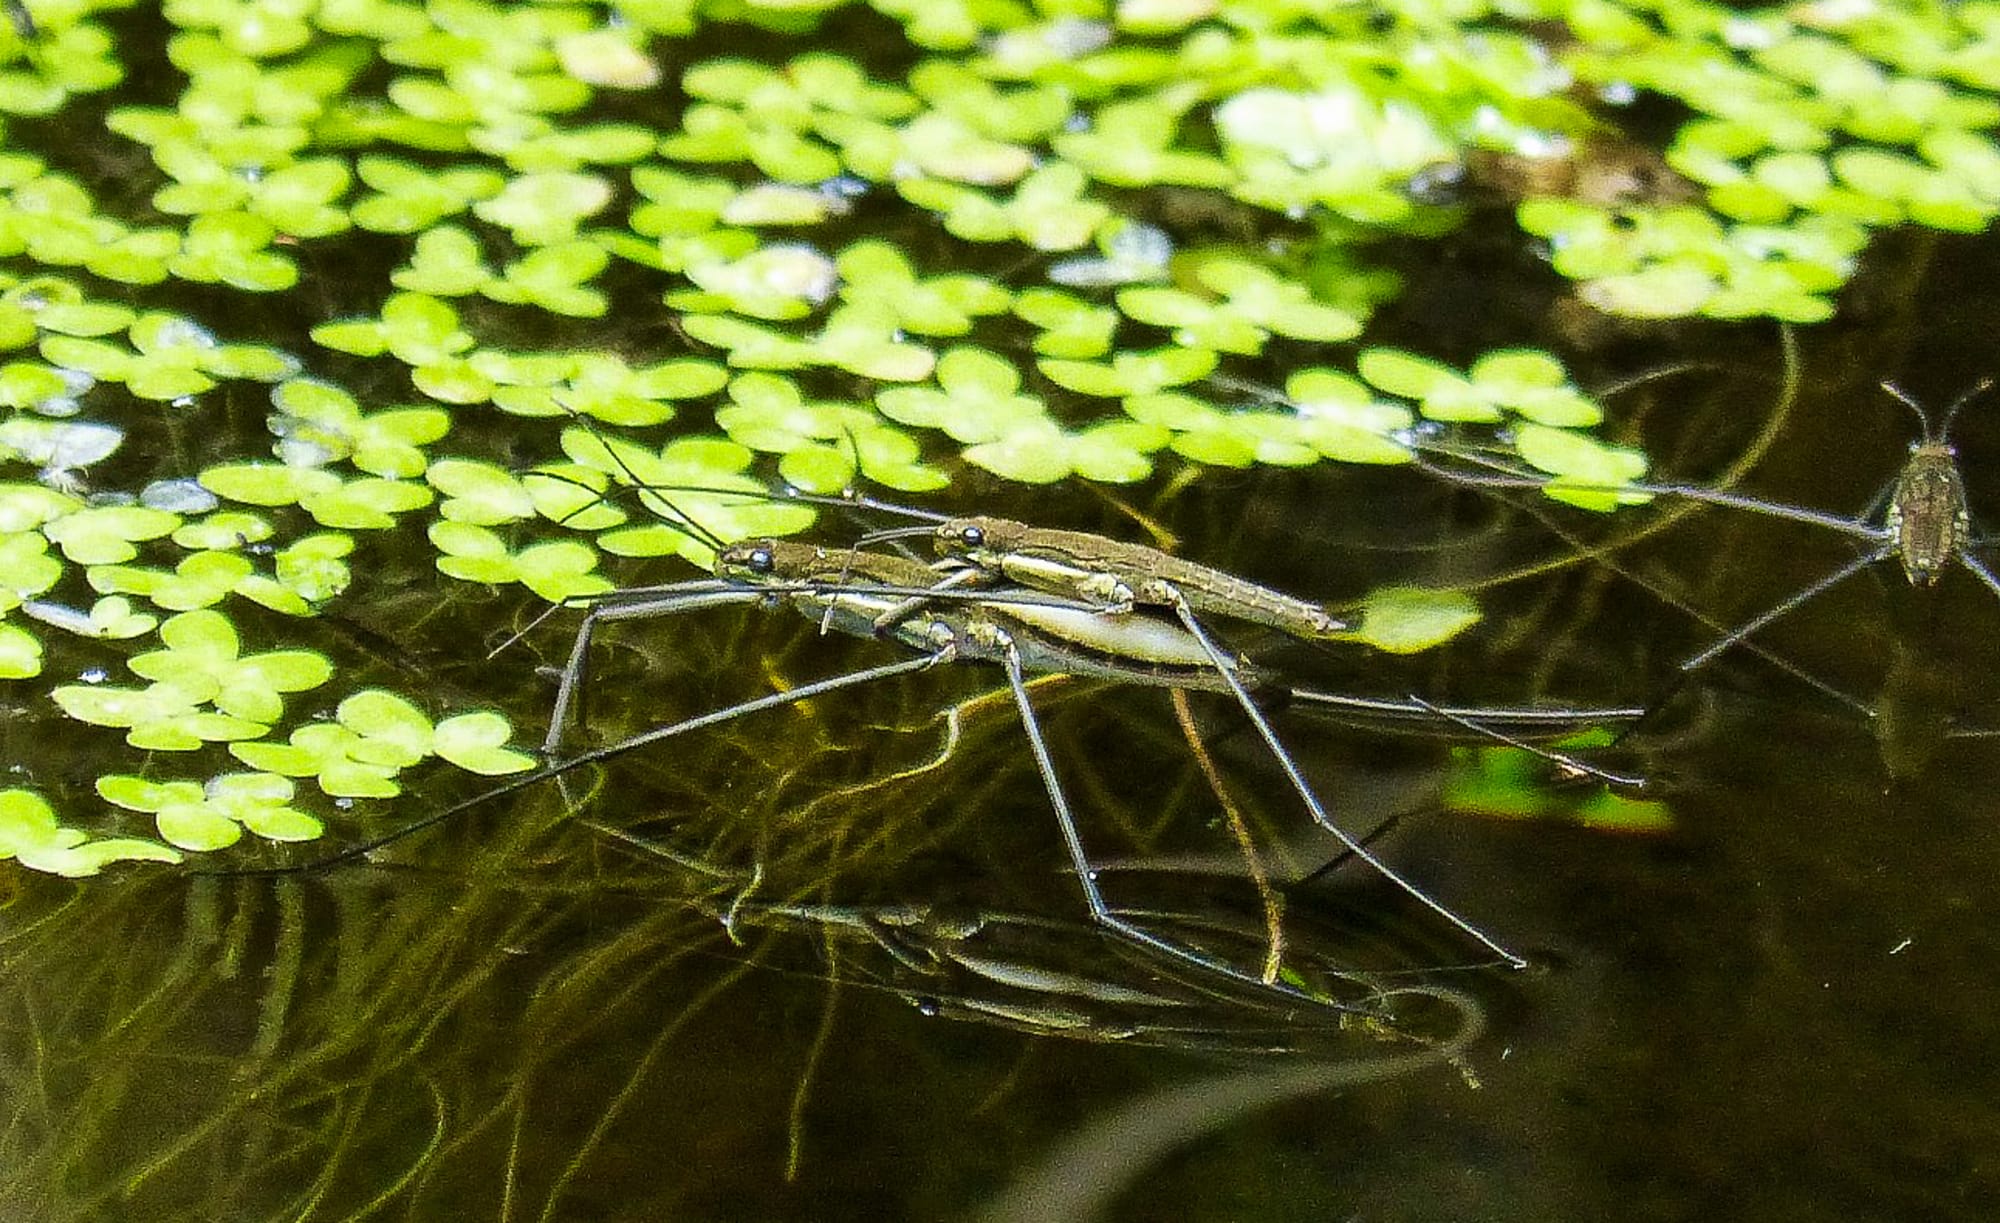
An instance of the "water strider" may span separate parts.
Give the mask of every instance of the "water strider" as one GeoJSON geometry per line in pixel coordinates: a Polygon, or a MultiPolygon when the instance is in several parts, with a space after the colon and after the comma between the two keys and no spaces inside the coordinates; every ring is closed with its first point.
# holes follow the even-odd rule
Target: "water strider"
{"type": "MultiPolygon", "coordinates": [[[[874,636],[889,636],[900,619],[937,600],[1003,603],[1018,618],[1029,608],[1048,607],[1043,624],[1054,636],[1092,637],[1094,627],[1078,611],[1078,600],[1107,622],[1131,626],[1115,630],[1134,644],[1144,622],[1122,619],[1140,605],[1170,610],[1182,594],[1194,609],[1279,629],[1308,641],[1337,635],[1352,627],[1324,607],[1149,547],[1078,531],[1043,528],[990,516],[953,517],[849,493],[838,496],[786,493],[782,499],[843,508],[872,510],[925,521],[926,526],[870,532],[835,565],[816,565],[817,579],[837,587],[843,578],[864,577],[882,585],[923,585],[873,622],[874,636]],[[942,564],[926,569],[906,560],[870,561],[867,544],[912,536],[931,536],[944,556],[942,564]],[[992,583],[1009,578],[1049,595],[1041,600],[1026,588],[995,594],[992,583]],[[968,535],[976,542],[978,557],[967,551],[968,535]]],[[[1512,724],[1523,734],[1561,732],[1585,723],[1636,719],[1641,709],[1468,708],[1434,704],[1417,697],[1375,698],[1287,688],[1289,697],[1308,707],[1370,721],[1448,723],[1490,740],[1543,756],[1565,770],[1621,785],[1643,787],[1644,779],[1609,773],[1525,742],[1500,728],[1512,724]]],[[[731,498],[772,496],[739,489],[647,486],[633,477],[631,486],[697,538],[709,534],[663,495],[682,491],[731,498]]],[[[1209,655],[1190,675],[1208,674],[1182,686],[1222,689],[1215,655],[1209,655]]],[[[606,618],[648,614],[639,609],[607,612],[606,618]]],[[[1144,651],[1126,650],[1121,665],[1130,666],[1144,651]]],[[[1099,647],[1117,654],[1124,647],[1103,642],[1099,647]]],[[[1179,638],[1180,651],[1194,637],[1179,638]]]]}
{"type": "MultiPolygon", "coordinates": [[[[1225,654],[1197,628],[1181,633],[1170,623],[1147,616],[1109,614],[1088,606],[1055,607],[994,602],[990,597],[958,607],[929,607],[897,620],[890,631],[905,645],[936,651],[940,658],[995,662],[1004,668],[1034,760],[1050,799],[1093,920],[1140,943],[1238,979],[1244,974],[1199,952],[1170,944],[1124,920],[1105,902],[1024,684],[1028,669],[1095,676],[1158,686],[1207,688],[1232,694],[1316,822],[1374,871],[1508,963],[1518,967],[1527,962],[1403,877],[1331,818],[1247,689],[1262,681],[1239,659],[1225,654]]],[[[850,583],[859,564],[913,577],[930,567],[877,555],[864,562],[849,552],[775,540],[728,546],[718,555],[717,572],[748,583],[771,581],[785,588],[809,617],[832,615],[835,628],[872,634],[879,616],[911,595],[908,582],[874,595],[851,584],[811,589],[813,577],[850,583]]]]}
{"type": "Polygon", "coordinates": [[[932,530],[939,555],[973,569],[1002,576],[1026,586],[1070,594],[1119,613],[1140,606],[1171,608],[1184,603],[1194,611],[1261,625],[1307,640],[1329,639],[1356,627],[1325,606],[1264,587],[1211,567],[1191,562],[1149,546],[1118,541],[1085,532],[1045,528],[987,515],[949,519],[932,530]]]}
{"type": "MultiPolygon", "coordinates": [[[[1813,525],[1843,534],[1870,546],[1865,551],[1728,632],[1679,664],[1682,671],[1693,671],[1834,586],[1876,563],[1896,558],[1911,587],[1928,590],[1956,560],[1999,597],[2000,577],[1971,550],[1983,541],[1973,535],[1963,478],[1947,434],[1959,408],[1990,388],[1991,379],[1980,381],[1954,401],[1935,430],[1922,406],[1894,384],[1883,382],[1882,389],[1916,413],[1923,431],[1889,485],[1881,522],[1871,522],[1872,510],[1852,518],[1808,507],[1794,506],[1705,486],[1668,483],[1588,485],[1564,481],[1558,485],[1566,491],[1667,495],[1813,525]]],[[[1455,482],[1484,487],[1545,489],[1557,481],[1507,468],[1470,471],[1433,463],[1428,468],[1455,482]]],[[[1448,457],[1464,459],[1467,455],[1442,450],[1448,457]]]]}
{"type": "MultiPolygon", "coordinates": [[[[924,586],[937,570],[904,558],[775,540],[721,546],[714,578],[617,593],[595,600],[570,652],[547,742],[555,754],[580,688],[592,630],[605,621],[657,617],[706,606],[787,601],[815,621],[843,632],[873,637],[881,612],[916,594],[925,597],[924,609],[897,622],[888,636],[913,656],[766,695],[551,762],[536,771],[330,859],[348,860],[487,801],[663,740],[807,698],[960,661],[996,662],[1003,668],[1091,916],[1097,924],[1139,946],[1241,985],[1286,991],[1196,948],[1161,937],[1112,909],[1104,899],[1027,693],[1025,675],[1031,671],[1076,674],[1165,687],[1196,687],[1232,693],[1319,824],[1384,877],[1510,965],[1526,962],[1404,878],[1333,822],[1246,689],[1269,680],[1205,639],[1153,615],[1108,615],[1099,608],[1024,591],[931,591],[924,586]]],[[[1438,710],[1424,703],[1328,698],[1352,713],[1437,717],[1438,710]]],[[[1548,710],[1502,711],[1533,723],[1563,716],[1548,710]]],[[[1464,710],[1447,717],[1475,716],[1485,711],[1464,710]]]]}
{"type": "MultiPolygon", "coordinates": [[[[1266,623],[1313,637],[1325,635],[1337,620],[1322,609],[1153,550],[1069,532],[1028,535],[1028,545],[1059,543],[1082,565],[1121,566],[1138,581],[1132,603],[1169,606],[1179,621],[1079,599],[1073,593],[992,585],[1010,575],[980,575],[988,585],[964,589],[966,562],[949,558],[933,566],[900,557],[772,539],[728,545],[635,478],[637,491],[672,514],[669,521],[717,550],[713,578],[619,591],[590,600],[562,675],[544,746],[545,767],[336,857],[350,859],[479,804],[591,764],[680,735],[822,694],[965,660],[1001,665],[1093,921],[1134,944],[1233,982],[1297,993],[1137,925],[1105,902],[1027,691],[1027,673],[1071,674],[1172,688],[1226,692],[1236,701],[1316,823],[1388,881],[1511,966],[1527,962],[1396,872],[1331,818],[1249,691],[1276,686],[1241,659],[1223,652],[1200,626],[1183,583],[1217,614],[1266,623]],[[581,694],[594,633],[606,622],[657,618],[703,607],[787,601],[827,630],[885,639],[910,651],[912,656],[729,706],[573,756],[562,757],[562,740],[581,694]]],[[[1510,743],[1518,740],[1477,725],[1485,711],[1441,708],[1413,698],[1401,702],[1329,697],[1321,702],[1351,715],[1437,718],[1510,743]]],[[[1589,714],[1501,710],[1531,724],[1589,714]]],[[[1630,716],[1637,711],[1610,711],[1606,717],[1630,716]]]]}

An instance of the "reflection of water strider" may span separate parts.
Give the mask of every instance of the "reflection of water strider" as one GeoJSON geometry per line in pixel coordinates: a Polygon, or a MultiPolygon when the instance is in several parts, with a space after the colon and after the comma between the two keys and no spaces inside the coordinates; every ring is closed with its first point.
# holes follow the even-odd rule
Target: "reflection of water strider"
{"type": "MultiPolygon", "coordinates": [[[[1479,1014],[1478,1004],[1458,990],[1410,980],[1406,947],[1380,946],[1381,968],[1359,966],[1354,941],[1313,929],[1287,941],[1289,976],[1320,997],[1351,999],[1349,1011],[1317,1015],[1266,989],[1223,989],[1210,974],[1166,963],[1077,919],[972,906],[936,906],[922,902],[879,905],[765,902],[735,897],[696,904],[731,929],[811,930],[841,972],[838,984],[894,993],[929,1014],[1075,1040],[1244,1054],[1320,1057],[1395,1041],[1435,1048],[1458,1037],[1479,1014]]],[[[1267,931],[1226,916],[1148,910],[1145,918],[1157,928],[1181,928],[1205,944],[1254,956],[1267,931]]]]}

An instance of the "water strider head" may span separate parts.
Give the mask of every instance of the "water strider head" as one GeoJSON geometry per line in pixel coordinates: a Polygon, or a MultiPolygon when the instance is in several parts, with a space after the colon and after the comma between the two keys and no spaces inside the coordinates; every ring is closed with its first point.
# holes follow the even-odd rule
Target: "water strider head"
{"type": "Polygon", "coordinates": [[[794,540],[775,538],[754,538],[718,548],[713,568],[715,576],[756,586],[790,582],[835,585],[863,583],[887,586],[928,587],[937,577],[923,564],[900,556],[847,549],[832,549],[794,540]]]}
{"type": "Polygon", "coordinates": [[[937,524],[932,533],[938,553],[945,556],[971,556],[1014,553],[1019,551],[1030,542],[1032,528],[1016,521],[982,516],[951,518],[937,524]]]}

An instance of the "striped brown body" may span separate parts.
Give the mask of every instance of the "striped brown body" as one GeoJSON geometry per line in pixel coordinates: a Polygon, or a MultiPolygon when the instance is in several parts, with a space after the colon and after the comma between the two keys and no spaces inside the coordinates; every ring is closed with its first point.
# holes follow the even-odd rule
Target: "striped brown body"
{"type": "Polygon", "coordinates": [[[1907,579],[1914,586],[1933,586],[1970,537],[1970,522],[1963,481],[1956,465],[1954,449],[1942,443],[1928,442],[1913,446],[1908,462],[1899,474],[1892,491],[1886,524],[1907,579]]]}

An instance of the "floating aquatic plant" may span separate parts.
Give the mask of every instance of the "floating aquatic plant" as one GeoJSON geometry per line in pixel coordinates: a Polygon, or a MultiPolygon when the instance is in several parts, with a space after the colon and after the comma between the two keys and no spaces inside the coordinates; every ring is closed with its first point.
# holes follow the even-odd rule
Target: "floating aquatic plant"
{"type": "MultiPolygon", "coordinates": [[[[803,530],[812,510],[762,496],[772,488],[937,490],[968,465],[1007,481],[1126,480],[1211,465],[1401,464],[1446,444],[1553,477],[1550,494],[1609,511],[1645,460],[1595,436],[1601,413],[1551,354],[1509,349],[1455,368],[1428,354],[1366,346],[1372,314],[1401,289],[1377,259],[1381,241],[1448,235],[1479,207],[1450,188],[1492,157],[1583,163],[1641,102],[1669,99],[1689,114],[1651,151],[1653,177],[1607,196],[1548,181],[1513,206],[1520,232],[1599,310],[1646,317],[1823,318],[1880,228],[1981,229],[2000,208],[2000,71],[1984,9],[1808,5],[1746,13],[1717,4],[1315,7],[1279,2],[1078,4],[873,0],[885,46],[864,57],[817,45],[821,19],[849,3],[619,3],[614,23],[584,5],[174,2],[163,7],[169,68],[128,82],[110,3],[35,4],[40,40],[0,66],[10,148],[0,161],[0,541],[0,674],[63,715],[196,752],[285,750],[280,762],[339,791],[384,792],[423,757],[512,767],[491,722],[429,721],[373,698],[326,722],[284,706],[292,674],[251,660],[324,651],[315,616],[377,596],[380,560],[408,550],[467,590],[520,585],[548,600],[587,596],[665,554],[706,565],[712,539],[803,530]],[[767,32],[718,58],[703,24],[725,19],[767,32]],[[39,146],[103,112],[101,143],[84,152],[39,146]],[[130,662],[142,684],[104,683],[130,662]]],[[[73,872],[139,850],[111,835],[133,811],[164,815],[192,841],[289,824],[252,806],[339,819],[307,798],[145,776],[135,763],[115,775],[160,785],[80,832],[102,794],[13,791],[19,859],[73,872]]],[[[338,665],[317,687],[349,694],[363,682],[338,665]]]]}

